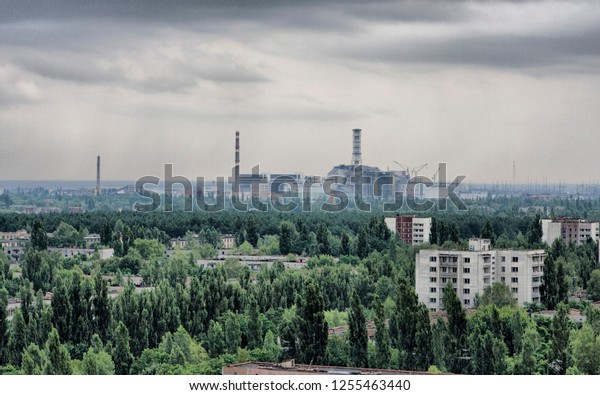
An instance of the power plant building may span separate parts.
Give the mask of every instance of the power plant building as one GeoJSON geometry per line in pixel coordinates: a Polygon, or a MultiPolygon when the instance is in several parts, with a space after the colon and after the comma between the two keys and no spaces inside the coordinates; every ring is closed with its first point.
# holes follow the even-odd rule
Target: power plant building
{"type": "Polygon", "coordinates": [[[346,180],[345,184],[339,184],[339,189],[348,194],[360,194],[366,198],[380,197],[386,200],[392,200],[396,192],[404,191],[409,178],[407,171],[382,171],[377,167],[364,165],[362,161],[361,143],[361,129],[352,129],[352,156],[350,164],[341,164],[334,167],[328,172],[328,177],[338,176],[346,180]],[[367,179],[363,184],[363,190],[359,192],[355,190],[355,180],[361,177],[367,179]]]}

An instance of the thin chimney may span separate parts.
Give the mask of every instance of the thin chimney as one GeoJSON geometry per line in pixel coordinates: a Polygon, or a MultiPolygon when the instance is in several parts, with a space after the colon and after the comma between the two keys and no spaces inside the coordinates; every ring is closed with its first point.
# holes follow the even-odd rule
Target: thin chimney
{"type": "Polygon", "coordinates": [[[101,157],[99,156],[97,156],[97,166],[96,185],[96,195],[99,195],[100,193],[100,181],[101,157]]]}

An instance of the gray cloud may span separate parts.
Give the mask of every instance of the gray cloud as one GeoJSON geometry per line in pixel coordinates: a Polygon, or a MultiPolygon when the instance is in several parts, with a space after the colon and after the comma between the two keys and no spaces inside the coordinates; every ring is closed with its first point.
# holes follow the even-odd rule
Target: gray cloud
{"type": "MultiPolygon", "coordinates": [[[[396,160],[411,165],[438,160],[455,161],[454,171],[468,166],[478,177],[502,177],[503,165],[510,174],[512,160],[564,176],[568,166],[556,164],[555,156],[589,152],[597,132],[600,83],[600,4],[593,1],[328,1],[134,1],[11,1],[0,4],[0,132],[12,145],[0,144],[0,178],[29,177],[88,177],[87,167],[99,152],[107,159],[107,176],[131,178],[176,157],[178,169],[191,176],[200,165],[207,175],[220,174],[230,165],[230,148],[222,142],[238,129],[244,132],[244,160],[265,163],[266,170],[324,173],[331,164],[348,159],[351,144],[347,133],[354,127],[364,128],[364,157],[382,167],[396,160]],[[481,146],[494,145],[494,154],[483,148],[465,156],[470,143],[481,146]],[[528,145],[541,144],[535,150],[553,154],[532,156],[528,145]],[[202,150],[201,158],[181,153],[182,147],[191,152],[202,150]],[[57,157],[69,158],[55,168],[57,157]]],[[[600,166],[591,160],[586,169],[600,166]]]]}

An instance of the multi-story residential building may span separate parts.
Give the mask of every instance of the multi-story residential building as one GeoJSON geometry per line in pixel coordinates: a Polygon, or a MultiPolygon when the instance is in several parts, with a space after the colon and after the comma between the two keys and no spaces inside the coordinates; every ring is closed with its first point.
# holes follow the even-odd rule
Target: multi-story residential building
{"type": "Polygon", "coordinates": [[[99,234],[95,234],[93,233],[84,237],[84,240],[87,246],[89,246],[100,243],[101,242],[101,238],[99,234]]]}
{"type": "Polygon", "coordinates": [[[12,232],[0,232],[0,240],[29,240],[30,238],[30,234],[25,230],[18,230],[20,231],[12,232]]]}
{"type": "Polygon", "coordinates": [[[571,243],[582,244],[589,238],[595,241],[600,240],[600,224],[597,222],[590,222],[586,220],[561,217],[553,219],[541,219],[542,233],[542,241],[550,245],[557,239],[561,238],[566,243],[571,243]]]}
{"type": "Polygon", "coordinates": [[[386,224],[392,233],[397,233],[406,244],[412,245],[416,245],[430,242],[431,225],[432,221],[431,217],[425,218],[419,218],[412,215],[398,215],[395,217],[385,218],[386,224]]]}
{"type": "Polygon", "coordinates": [[[231,234],[222,234],[221,237],[222,247],[225,249],[231,249],[235,247],[235,235],[231,234]]]}
{"type": "Polygon", "coordinates": [[[437,311],[443,308],[442,300],[444,288],[451,282],[465,308],[474,307],[475,295],[483,295],[484,289],[497,282],[507,283],[517,303],[522,306],[526,302],[540,302],[540,286],[542,281],[545,253],[543,249],[533,250],[497,250],[491,249],[490,239],[469,239],[469,251],[432,249],[419,251],[416,256],[415,273],[416,290],[419,300],[425,304],[431,311],[437,311]]]}

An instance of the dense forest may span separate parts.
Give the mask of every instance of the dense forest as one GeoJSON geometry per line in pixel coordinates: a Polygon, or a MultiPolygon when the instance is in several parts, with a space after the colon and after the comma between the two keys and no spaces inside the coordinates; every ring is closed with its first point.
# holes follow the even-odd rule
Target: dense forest
{"type": "MultiPolygon", "coordinates": [[[[7,257],[0,253],[0,372],[11,374],[219,374],[223,365],[250,360],[277,361],[293,358],[303,363],[477,374],[600,374],[600,312],[589,301],[600,299],[600,268],[597,262],[598,245],[591,240],[579,246],[556,242],[550,246],[541,244],[540,214],[520,210],[509,201],[497,207],[482,204],[467,212],[433,212],[432,245],[406,246],[386,228],[382,214],[357,212],[289,214],[269,213],[148,213],[93,211],[81,214],[0,215],[0,231],[30,230],[31,239],[21,264],[12,266],[7,257]],[[433,317],[414,292],[414,260],[417,249],[434,247],[465,248],[468,237],[489,237],[497,248],[545,248],[548,254],[543,286],[543,305],[516,306],[508,288],[498,283],[477,297],[478,310],[465,312],[452,286],[444,292],[445,315],[433,317]],[[233,256],[210,270],[195,264],[197,259],[215,257],[223,233],[235,234],[237,253],[283,255],[289,260],[309,257],[305,268],[292,270],[279,261],[254,273],[233,256]],[[64,258],[46,247],[84,245],[83,237],[89,233],[100,233],[100,245],[114,248],[116,257],[106,260],[80,257],[64,258]],[[190,251],[176,251],[170,259],[164,253],[173,237],[187,239],[190,251]],[[569,321],[569,308],[578,308],[587,314],[583,325],[569,321]],[[9,319],[6,305],[17,297],[21,304],[9,319]],[[544,308],[557,310],[552,318],[531,314],[544,308]],[[330,327],[347,326],[342,336],[327,334],[330,327]],[[136,287],[129,278],[134,275],[142,276],[145,287],[136,287]],[[122,285],[119,295],[109,295],[109,285],[122,285]],[[366,322],[374,324],[375,334],[369,339],[366,322]],[[51,303],[44,302],[47,291],[52,293],[51,303]]],[[[562,213],[592,217],[598,212],[597,203],[562,203],[562,213]]]]}

